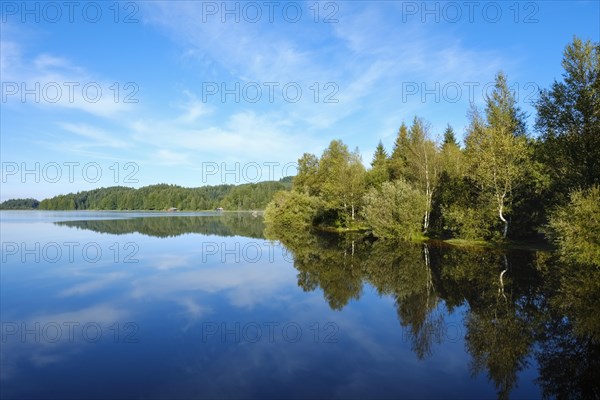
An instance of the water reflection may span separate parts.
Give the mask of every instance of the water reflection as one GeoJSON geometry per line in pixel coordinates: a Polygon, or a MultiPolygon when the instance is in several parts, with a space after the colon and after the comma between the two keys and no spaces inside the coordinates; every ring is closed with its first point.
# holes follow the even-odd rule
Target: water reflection
{"type": "Polygon", "coordinates": [[[226,237],[235,236],[241,236],[253,238],[261,238],[264,227],[262,218],[253,213],[225,213],[220,215],[200,216],[158,216],[112,219],[104,219],[65,221],[56,221],[57,225],[70,227],[97,232],[114,234],[116,235],[134,233],[139,233],[149,236],[165,238],[166,237],[174,237],[186,234],[193,233],[226,237]]]}
{"type": "Polygon", "coordinates": [[[407,328],[413,351],[420,360],[432,353],[432,343],[441,343],[449,334],[439,307],[442,302],[449,313],[456,307],[466,305],[468,311],[465,317],[465,347],[471,358],[471,370],[473,374],[485,373],[496,388],[498,398],[507,398],[518,384],[518,374],[536,361],[539,365],[539,382],[545,396],[595,398],[600,396],[600,381],[598,376],[600,319],[597,311],[600,304],[600,269],[596,266],[569,265],[546,253],[519,251],[506,252],[478,249],[458,249],[435,243],[418,244],[389,242],[350,235],[341,236],[304,233],[271,232],[267,231],[267,237],[280,239],[293,254],[298,275],[298,285],[308,291],[322,288],[327,303],[334,309],[342,309],[350,300],[359,300],[364,283],[372,285],[380,295],[388,295],[394,298],[400,324],[407,328]],[[534,351],[536,341],[541,350],[534,351]]]}
{"type": "MultiPolygon", "coordinates": [[[[112,354],[117,359],[125,358],[139,369],[137,378],[120,384],[120,396],[173,397],[218,396],[245,397],[286,397],[291,389],[300,397],[448,397],[447,388],[456,387],[456,397],[490,397],[479,380],[489,381],[498,397],[599,397],[600,321],[597,311],[600,300],[600,267],[565,264],[549,253],[455,248],[437,242],[413,243],[384,241],[353,234],[345,235],[263,231],[262,219],[248,214],[227,214],[219,216],[146,216],[103,220],[101,213],[88,220],[53,221],[46,233],[36,225],[32,240],[60,235],[63,240],[83,239],[106,242],[106,248],[121,235],[140,244],[139,263],[131,266],[121,263],[33,265],[16,262],[2,265],[2,320],[65,324],[71,321],[94,322],[114,336],[115,322],[137,321],[142,341],[136,346],[114,347],[113,336],[106,336],[93,350],[87,343],[2,343],[2,383],[16,382],[18,376],[44,378],[38,390],[21,390],[13,383],[7,397],[45,397],[44,387],[52,387],[52,379],[78,372],[78,366],[112,354]],[[204,342],[202,327],[207,323],[219,325],[223,321],[231,326],[276,321],[296,321],[304,328],[305,340],[297,344],[260,342],[255,345],[219,340],[204,342]],[[324,346],[322,330],[317,344],[313,340],[315,321],[323,327],[332,322],[339,328],[339,344],[324,346]],[[254,261],[226,252],[251,244],[264,248],[264,256],[254,261]],[[22,354],[27,354],[33,365],[30,370],[23,367],[22,354]],[[145,391],[137,392],[135,382],[149,382],[145,391]],[[225,249],[225,253],[206,255],[208,249],[225,249]],[[279,249],[273,257],[267,250],[269,245],[279,249]],[[222,369],[230,371],[227,379],[221,376],[222,369]],[[440,379],[438,387],[427,384],[440,379]],[[528,386],[535,378],[538,388],[528,386]],[[47,366],[56,371],[48,375],[47,366]],[[304,383],[295,383],[300,375],[304,383]]],[[[100,389],[90,376],[86,382],[102,397],[114,395],[109,388],[100,389]]],[[[111,376],[101,375],[109,381],[118,381],[116,374],[127,374],[127,364],[121,364],[111,376]]],[[[79,396],[84,392],[62,386],[62,397],[79,396]]],[[[2,230],[12,233],[9,223],[2,230]]],[[[22,241],[8,236],[2,240],[22,241]]],[[[95,374],[107,374],[98,367],[95,374]]]]}

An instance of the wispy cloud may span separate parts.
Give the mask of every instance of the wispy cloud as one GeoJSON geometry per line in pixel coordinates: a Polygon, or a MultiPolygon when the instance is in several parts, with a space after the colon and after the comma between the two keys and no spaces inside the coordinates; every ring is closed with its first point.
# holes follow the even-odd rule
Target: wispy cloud
{"type": "Polygon", "coordinates": [[[3,38],[0,42],[0,68],[2,73],[4,96],[3,103],[20,105],[29,104],[49,109],[56,108],[71,109],[106,118],[112,118],[132,109],[131,104],[124,101],[123,97],[115,98],[115,82],[97,73],[89,71],[75,64],[67,58],[47,52],[31,56],[25,56],[18,41],[3,38]]]}
{"type": "MultiPolygon", "coordinates": [[[[219,125],[206,123],[206,127],[196,128],[173,123],[168,120],[149,120],[132,122],[130,127],[134,132],[135,140],[160,149],[157,154],[162,161],[185,163],[193,160],[202,161],[226,160],[249,161],[285,161],[295,160],[298,156],[294,147],[299,141],[309,145],[311,140],[302,136],[302,131],[294,127],[288,119],[275,115],[258,115],[254,112],[248,111],[232,115],[219,125]],[[214,157],[218,154],[223,156],[214,157]]],[[[313,147],[318,148],[315,143],[313,147]]]]}
{"type": "MultiPolygon", "coordinates": [[[[163,3],[154,1],[145,8],[146,21],[162,30],[180,45],[183,53],[202,61],[209,60],[230,74],[232,80],[265,82],[272,81],[283,83],[292,81],[304,84],[305,94],[303,100],[288,108],[281,100],[270,109],[284,110],[288,116],[306,127],[308,134],[333,128],[356,114],[379,114],[380,119],[391,113],[403,113],[399,108],[422,113],[426,106],[419,95],[407,101],[402,101],[402,83],[413,82],[434,87],[436,83],[459,82],[488,82],[501,66],[511,62],[494,51],[470,49],[463,45],[458,34],[420,23],[399,23],[400,9],[398,5],[385,2],[373,4],[345,2],[339,4],[338,24],[272,24],[262,20],[257,23],[222,23],[220,18],[205,18],[201,4],[192,2],[163,3]],[[330,104],[314,101],[307,87],[315,82],[322,86],[330,81],[337,86],[336,103],[330,104]],[[316,31],[321,35],[333,40],[319,42],[310,31],[316,31]]],[[[460,106],[466,109],[469,100],[465,97],[460,106]]],[[[429,103],[428,108],[435,111],[438,105],[429,103]]]]}
{"type": "Polygon", "coordinates": [[[176,118],[174,122],[185,124],[191,124],[195,123],[199,121],[200,117],[206,116],[212,114],[214,110],[209,106],[205,103],[198,100],[190,91],[185,91],[184,94],[188,97],[188,101],[178,106],[184,112],[176,118]]]}
{"type": "Polygon", "coordinates": [[[65,122],[61,122],[57,124],[64,130],[89,140],[83,142],[79,142],[78,147],[86,148],[89,147],[98,147],[121,148],[131,147],[132,143],[115,137],[109,133],[101,129],[85,124],[78,124],[65,122]]]}

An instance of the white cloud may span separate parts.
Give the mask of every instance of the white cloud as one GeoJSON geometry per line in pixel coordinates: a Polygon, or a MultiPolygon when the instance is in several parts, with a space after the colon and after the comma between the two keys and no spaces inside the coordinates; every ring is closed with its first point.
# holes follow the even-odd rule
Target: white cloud
{"type": "MultiPolygon", "coordinates": [[[[202,3],[186,2],[169,3],[153,2],[144,8],[146,21],[160,28],[182,48],[182,52],[201,61],[216,64],[232,76],[228,79],[246,82],[299,82],[305,91],[301,102],[291,105],[281,101],[269,108],[285,114],[287,118],[304,127],[304,136],[312,136],[342,126],[357,115],[368,116],[372,121],[372,131],[365,134],[380,136],[378,123],[393,113],[403,114],[395,119],[410,118],[417,112],[426,118],[452,108],[453,104],[437,104],[430,98],[423,102],[420,93],[408,99],[402,99],[403,83],[410,82],[430,88],[450,82],[489,82],[500,67],[510,61],[493,51],[468,49],[452,28],[444,29],[417,21],[398,23],[402,12],[397,4],[378,1],[376,5],[347,2],[339,3],[338,24],[286,24],[268,23],[264,19],[255,24],[243,21],[222,23],[220,14],[209,16],[203,15],[202,3]],[[312,92],[307,88],[317,81],[321,87],[328,82],[334,83],[339,90],[335,97],[339,100],[335,105],[312,101],[312,92]]],[[[468,99],[465,92],[459,106],[466,110],[468,99]]],[[[458,118],[464,120],[464,110],[458,118]]],[[[219,79],[227,80],[222,74],[219,79]]]]}
{"type": "MultiPolygon", "coordinates": [[[[169,299],[175,301],[184,307],[187,313],[204,313],[210,311],[206,307],[196,303],[192,304],[187,297],[181,298],[180,294],[191,293],[210,295],[218,293],[228,299],[231,305],[242,308],[252,308],[256,305],[268,303],[281,296],[285,296],[286,292],[285,288],[291,285],[295,287],[295,270],[291,268],[282,268],[283,260],[268,261],[267,245],[261,241],[256,244],[263,249],[262,263],[255,263],[242,261],[236,263],[228,262],[222,263],[219,255],[208,257],[201,268],[187,269],[170,269],[167,274],[160,270],[154,274],[147,274],[132,281],[131,296],[135,299],[169,299]]],[[[230,255],[225,261],[232,261],[234,257],[230,255]]],[[[198,254],[198,258],[205,257],[198,254]]]]}
{"type": "Polygon", "coordinates": [[[2,55],[0,59],[0,69],[3,81],[3,89],[7,89],[3,103],[14,104],[21,106],[25,103],[41,107],[71,109],[106,118],[113,118],[122,113],[131,110],[131,103],[126,103],[122,97],[115,100],[115,91],[114,82],[96,73],[86,71],[66,58],[47,53],[39,54],[32,57],[25,57],[20,46],[17,42],[2,38],[0,42],[0,48],[2,55]]]}
{"type": "Polygon", "coordinates": [[[185,52],[223,65],[230,73],[238,78],[266,82],[298,79],[312,70],[313,62],[308,51],[303,50],[288,38],[271,29],[263,29],[267,23],[262,20],[257,23],[222,23],[220,17],[207,17],[204,21],[203,2],[184,2],[175,3],[155,2],[144,4],[145,20],[164,29],[185,47],[185,52]]]}
{"type": "Polygon", "coordinates": [[[184,111],[175,120],[176,123],[187,124],[191,124],[199,122],[200,117],[211,115],[214,111],[214,109],[205,103],[198,100],[195,95],[188,90],[186,90],[182,93],[187,97],[187,101],[180,104],[176,107],[184,111]]]}
{"type": "Polygon", "coordinates": [[[107,132],[101,129],[85,124],[79,124],[64,122],[58,124],[62,129],[84,138],[88,139],[90,140],[76,145],[79,147],[99,147],[122,148],[131,147],[131,143],[125,140],[115,138],[107,132]]]}
{"type": "Polygon", "coordinates": [[[249,111],[237,113],[232,115],[220,125],[211,125],[201,128],[193,128],[172,123],[167,120],[143,121],[133,121],[129,127],[135,132],[134,137],[137,141],[160,148],[158,154],[159,160],[172,163],[187,163],[195,160],[216,161],[234,160],[239,161],[276,161],[287,162],[298,157],[296,146],[300,143],[318,148],[315,141],[302,136],[302,132],[293,126],[290,121],[275,114],[261,115],[249,111]]]}

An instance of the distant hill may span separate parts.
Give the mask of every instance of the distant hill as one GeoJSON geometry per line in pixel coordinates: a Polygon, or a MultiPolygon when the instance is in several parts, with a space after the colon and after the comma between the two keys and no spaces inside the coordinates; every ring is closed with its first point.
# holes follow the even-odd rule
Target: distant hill
{"type": "Polygon", "coordinates": [[[176,185],[160,184],[142,187],[138,189],[119,186],[102,188],[57,196],[40,201],[33,199],[13,199],[0,203],[0,209],[30,209],[51,210],[166,210],[172,207],[182,210],[189,211],[210,210],[221,207],[227,210],[257,210],[264,209],[276,191],[289,190],[291,186],[291,179],[287,177],[277,181],[267,181],[247,184],[206,186],[195,188],[187,188],[176,185]]]}

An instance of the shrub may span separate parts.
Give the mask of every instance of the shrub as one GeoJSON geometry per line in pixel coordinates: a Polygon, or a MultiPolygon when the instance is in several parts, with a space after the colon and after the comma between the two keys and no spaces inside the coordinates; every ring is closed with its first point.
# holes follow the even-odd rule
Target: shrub
{"type": "Polygon", "coordinates": [[[281,191],[274,194],[272,201],[267,206],[265,210],[264,217],[265,224],[277,229],[302,229],[313,225],[314,219],[321,207],[321,201],[315,197],[305,194],[293,191],[281,191]]]}
{"type": "Polygon", "coordinates": [[[384,182],[380,189],[371,188],[364,197],[364,207],[362,213],[366,222],[372,228],[374,236],[388,238],[411,239],[419,238],[421,234],[423,217],[426,209],[426,195],[419,190],[414,188],[404,180],[399,180],[392,182],[384,182]]]}

